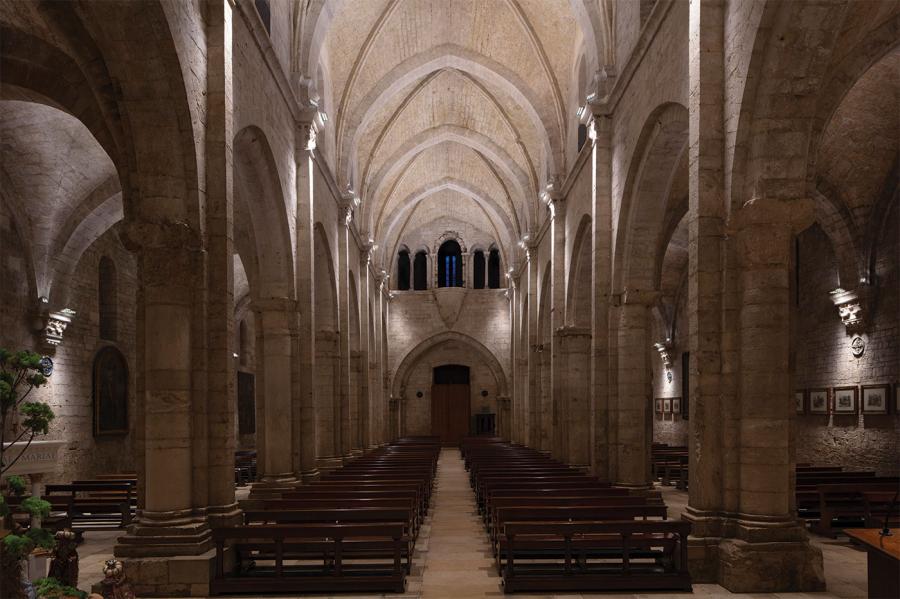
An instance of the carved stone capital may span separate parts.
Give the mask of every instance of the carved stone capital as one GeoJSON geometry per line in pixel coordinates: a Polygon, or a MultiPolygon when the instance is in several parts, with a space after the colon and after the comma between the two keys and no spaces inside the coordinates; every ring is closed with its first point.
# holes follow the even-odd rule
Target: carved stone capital
{"type": "Polygon", "coordinates": [[[68,308],[64,308],[59,311],[46,312],[40,315],[38,320],[42,337],[41,341],[47,346],[54,347],[60,344],[63,340],[64,333],[68,326],[74,319],[76,312],[68,308]]]}
{"type": "Polygon", "coordinates": [[[671,355],[672,347],[671,340],[667,339],[653,344],[654,348],[659,354],[665,369],[669,370],[672,364],[671,355]]]}
{"type": "Polygon", "coordinates": [[[854,333],[865,329],[869,301],[872,291],[872,287],[868,285],[862,285],[856,289],[848,290],[838,288],[830,292],[831,299],[838,311],[841,319],[848,333],[854,333]]]}

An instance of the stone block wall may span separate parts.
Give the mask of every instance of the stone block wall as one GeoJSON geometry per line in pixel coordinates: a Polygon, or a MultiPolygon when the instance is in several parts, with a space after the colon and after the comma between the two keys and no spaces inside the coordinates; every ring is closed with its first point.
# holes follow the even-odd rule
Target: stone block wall
{"type": "Polygon", "coordinates": [[[115,344],[125,356],[129,370],[129,420],[132,426],[135,420],[135,314],[137,265],[134,256],[123,247],[114,227],[95,241],[82,255],[72,276],[68,307],[76,311],[76,316],[65,332],[63,342],[54,350],[40,346],[31,329],[34,306],[29,295],[24,247],[5,206],[0,205],[0,274],[4,282],[0,295],[4,308],[0,317],[0,346],[12,349],[29,349],[52,356],[54,371],[47,386],[34,393],[35,399],[48,402],[56,414],[47,440],[66,440],[66,445],[60,451],[56,473],[45,477],[45,482],[66,482],[104,472],[134,472],[133,434],[95,437],[93,431],[92,366],[97,351],[111,342],[99,338],[99,281],[98,266],[102,257],[107,256],[115,263],[117,283],[117,320],[115,344]]]}
{"type": "MultiPolygon", "coordinates": [[[[869,324],[862,336],[866,342],[866,352],[859,358],[853,358],[850,347],[851,336],[847,332],[828,294],[838,286],[836,262],[830,241],[820,227],[814,226],[799,235],[799,302],[795,304],[796,316],[795,342],[796,370],[795,389],[803,389],[886,383],[896,384],[900,375],[900,323],[898,319],[898,296],[900,292],[900,277],[898,273],[898,208],[894,206],[878,249],[876,263],[878,285],[876,300],[870,309],[869,324]]],[[[796,460],[800,462],[877,470],[881,474],[900,474],[900,416],[892,395],[889,415],[797,415],[796,420],[796,460]]]]}
{"type": "MultiPolygon", "coordinates": [[[[401,417],[401,435],[430,434],[431,385],[433,367],[447,364],[460,364],[470,367],[471,414],[485,411],[498,413],[497,398],[503,386],[509,391],[510,379],[510,333],[509,304],[504,290],[452,288],[422,291],[397,291],[391,301],[388,331],[389,345],[388,368],[393,378],[398,376],[398,370],[410,353],[437,337],[450,336],[417,356],[404,375],[406,384],[401,417]],[[499,365],[503,382],[498,381],[484,356],[465,337],[473,340],[485,348],[499,365]],[[458,313],[447,305],[451,295],[460,303],[458,313]],[[423,397],[416,398],[417,391],[423,392],[423,397]],[[486,397],[481,396],[482,389],[488,392],[486,397]],[[453,337],[451,333],[457,333],[464,337],[453,337]]],[[[392,388],[396,389],[403,381],[392,380],[392,388]]]]}

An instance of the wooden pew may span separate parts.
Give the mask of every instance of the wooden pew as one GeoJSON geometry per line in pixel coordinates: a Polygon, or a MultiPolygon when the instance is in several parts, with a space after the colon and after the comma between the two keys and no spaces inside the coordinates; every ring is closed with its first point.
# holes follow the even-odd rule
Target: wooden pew
{"type": "Polygon", "coordinates": [[[536,591],[638,590],[643,589],[692,591],[691,581],[687,566],[687,538],[690,532],[690,524],[682,521],[613,521],[609,522],[510,522],[505,525],[502,535],[504,547],[501,571],[504,592],[536,591]],[[516,561],[525,558],[528,562],[516,561]]]}
{"type": "Polygon", "coordinates": [[[215,528],[212,537],[216,545],[215,573],[209,589],[212,594],[285,592],[289,593],[370,592],[404,593],[406,570],[402,564],[405,542],[403,524],[330,524],[300,525],[247,525],[215,528]],[[235,569],[226,572],[224,556],[226,546],[230,546],[237,556],[235,569]],[[388,560],[370,557],[374,554],[391,556],[388,560]]]}
{"type": "Polygon", "coordinates": [[[122,528],[130,523],[136,503],[135,485],[134,481],[78,481],[71,484],[54,484],[46,486],[44,499],[55,505],[66,505],[66,510],[73,529],[78,530],[104,529],[111,527],[122,528]]]}
{"type": "MultiPolygon", "coordinates": [[[[819,520],[810,526],[814,532],[827,536],[834,537],[845,528],[856,528],[868,526],[868,518],[865,493],[891,494],[891,498],[900,486],[900,478],[873,478],[872,482],[828,484],[819,485],[817,489],[819,502],[819,520]]],[[[883,521],[887,506],[883,506],[879,512],[883,521]]],[[[876,504],[869,504],[871,509],[876,504]]],[[[881,527],[880,522],[876,526],[881,527]]]]}

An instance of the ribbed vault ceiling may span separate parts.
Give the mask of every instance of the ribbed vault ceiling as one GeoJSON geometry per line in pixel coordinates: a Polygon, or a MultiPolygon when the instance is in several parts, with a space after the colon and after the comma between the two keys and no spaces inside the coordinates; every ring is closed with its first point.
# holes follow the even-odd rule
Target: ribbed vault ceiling
{"type": "Polygon", "coordinates": [[[320,134],[340,184],[352,189],[362,201],[357,215],[359,228],[382,248],[381,258],[385,263],[409,234],[411,222],[422,224],[423,217],[439,228],[442,215],[448,221],[477,223],[479,229],[493,236],[505,255],[510,256],[516,242],[538,222],[540,192],[552,176],[565,175],[567,156],[564,145],[572,112],[578,55],[596,53],[595,48],[583,48],[583,40],[595,38],[584,0],[343,0],[325,2],[310,0],[305,7],[303,28],[310,43],[299,50],[304,69],[309,75],[311,97],[329,118],[320,134]]]}

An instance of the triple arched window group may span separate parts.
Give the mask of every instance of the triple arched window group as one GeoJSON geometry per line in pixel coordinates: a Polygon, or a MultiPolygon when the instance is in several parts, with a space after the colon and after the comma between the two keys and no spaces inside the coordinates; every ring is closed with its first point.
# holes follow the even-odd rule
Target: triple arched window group
{"type": "MultiPolygon", "coordinates": [[[[435,281],[437,287],[466,287],[462,249],[458,242],[452,239],[444,242],[439,248],[435,265],[436,274],[435,281]]],[[[428,290],[428,256],[424,250],[417,251],[411,259],[410,251],[404,248],[398,252],[396,273],[398,278],[397,289],[402,291],[409,290],[428,290]]],[[[476,289],[497,289],[501,287],[500,268],[501,264],[499,250],[492,247],[487,253],[479,249],[472,253],[472,287],[476,289]]]]}

